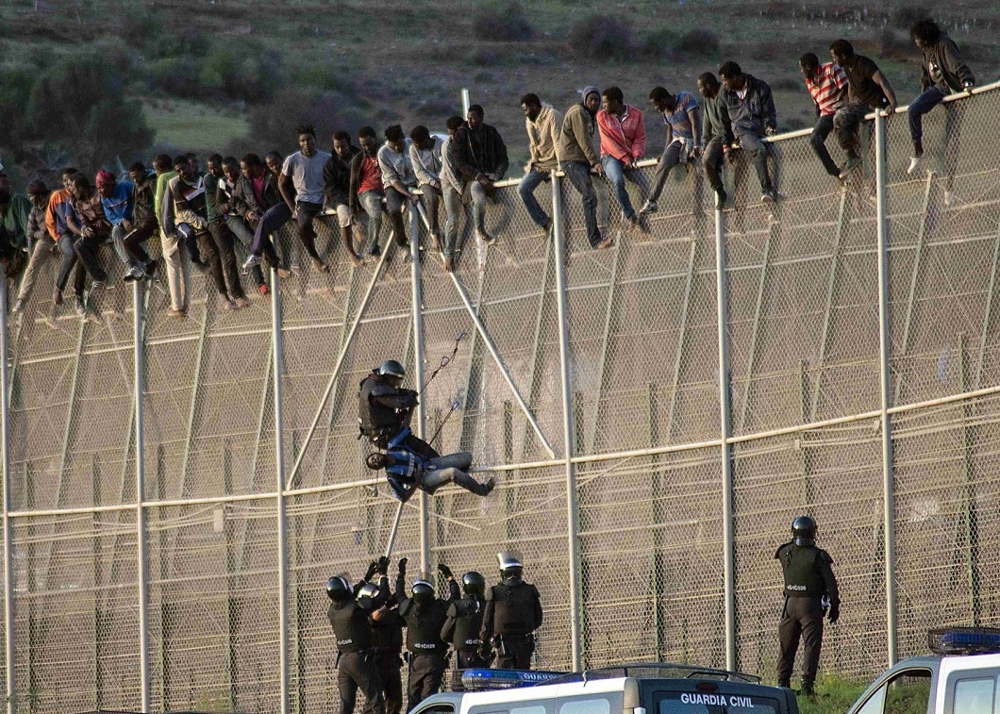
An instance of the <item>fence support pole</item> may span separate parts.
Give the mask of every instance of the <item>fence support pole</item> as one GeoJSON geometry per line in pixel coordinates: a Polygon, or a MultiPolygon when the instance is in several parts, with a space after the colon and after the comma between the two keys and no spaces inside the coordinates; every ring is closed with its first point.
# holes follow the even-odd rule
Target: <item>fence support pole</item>
{"type": "Polygon", "coordinates": [[[288,567],[285,498],[282,388],[283,355],[282,348],[280,283],[276,271],[272,268],[271,274],[272,282],[271,314],[272,318],[273,389],[275,417],[275,441],[278,573],[279,643],[280,714],[289,714],[290,693],[289,680],[289,666],[288,587],[288,567]]]}
{"type": "Polygon", "coordinates": [[[724,609],[726,665],[729,670],[737,670],[735,608],[735,576],[733,486],[731,447],[728,441],[731,435],[731,415],[727,331],[728,301],[724,229],[725,219],[722,210],[715,210],[716,224],[715,228],[718,361],[718,378],[720,421],[723,512],[724,590],[724,609]]]}
{"type": "Polygon", "coordinates": [[[141,711],[150,712],[151,683],[150,678],[148,616],[148,580],[146,537],[146,514],[143,505],[145,497],[144,440],[144,369],[145,356],[143,336],[144,307],[142,297],[144,281],[135,281],[133,286],[134,391],[136,503],[137,569],[139,605],[139,637],[141,684],[141,711]]]}
{"type": "Polygon", "coordinates": [[[2,459],[3,481],[3,506],[4,588],[6,693],[7,710],[8,714],[14,714],[16,710],[15,643],[14,598],[14,586],[11,520],[9,514],[12,509],[11,489],[12,485],[10,457],[10,391],[8,361],[9,355],[8,334],[7,283],[5,267],[0,263],[0,393],[0,410],[2,410],[2,459]]]}
{"type": "MultiPolygon", "coordinates": [[[[419,215],[415,206],[410,206],[409,237],[409,246],[411,262],[411,293],[413,337],[414,370],[413,385],[424,385],[424,369],[425,357],[423,327],[421,274],[419,243],[420,224],[419,215]]],[[[430,552],[429,525],[428,519],[429,497],[424,491],[420,491],[419,518],[420,556],[421,572],[429,572],[430,552]]],[[[426,418],[425,399],[420,398],[416,410],[415,419],[411,421],[411,428],[417,437],[423,440],[426,436],[426,418]]],[[[396,523],[391,539],[395,540],[396,523]]]]}
{"type": "Polygon", "coordinates": [[[571,652],[573,669],[578,672],[582,666],[582,635],[584,615],[580,594],[580,561],[578,537],[578,505],[575,470],[572,460],[575,445],[570,376],[570,356],[566,299],[565,240],[561,200],[561,177],[552,176],[552,206],[553,238],[555,246],[556,292],[559,330],[560,370],[562,393],[563,428],[567,506],[567,524],[569,571],[569,605],[571,629],[571,652]]]}
{"type": "Polygon", "coordinates": [[[887,650],[889,667],[897,663],[897,623],[895,569],[895,537],[894,514],[893,451],[891,428],[891,419],[889,414],[891,381],[890,364],[888,244],[885,191],[887,177],[885,119],[876,111],[875,121],[876,157],[876,188],[879,306],[880,402],[880,421],[882,445],[883,492],[884,508],[884,545],[887,628],[887,650]]]}

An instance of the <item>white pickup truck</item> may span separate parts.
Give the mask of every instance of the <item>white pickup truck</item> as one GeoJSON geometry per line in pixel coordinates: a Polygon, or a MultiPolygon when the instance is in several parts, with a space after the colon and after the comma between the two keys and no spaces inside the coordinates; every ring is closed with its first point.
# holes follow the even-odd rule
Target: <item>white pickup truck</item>
{"type": "Polygon", "coordinates": [[[946,628],[930,631],[929,640],[933,655],[916,657],[901,661],[880,675],[849,710],[850,714],[989,714],[1000,711],[997,688],[1000,671],[1000,628],[946,628]]]}

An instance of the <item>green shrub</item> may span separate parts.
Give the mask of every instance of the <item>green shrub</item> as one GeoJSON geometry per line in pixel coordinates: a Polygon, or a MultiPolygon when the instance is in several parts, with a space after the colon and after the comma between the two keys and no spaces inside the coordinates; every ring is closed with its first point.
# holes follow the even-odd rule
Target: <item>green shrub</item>
{"type": "Polygon", "coordinates": [[[524,14],[520,3],[515,0],[507,2],[490,2],[483,5],[475,11],[473,18],[473,33],[477,39],[487,41],[527,41],[534,37],[534,31],[524,14]]]}
{"type": "Polygon", "coordinates": [[[571,51],[578,56],[602,59],[626,59],[631,56],[633,48],[632,31],[629,23],[612,16],[602,15],[592,15],[572,25],[568,38],[571,51]]]}

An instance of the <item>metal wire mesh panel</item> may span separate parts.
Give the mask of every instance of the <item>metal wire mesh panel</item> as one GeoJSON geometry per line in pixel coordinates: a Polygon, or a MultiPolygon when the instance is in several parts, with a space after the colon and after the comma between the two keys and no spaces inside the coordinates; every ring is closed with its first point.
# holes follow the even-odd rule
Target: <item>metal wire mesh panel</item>
{"type": "Polygon", "coordinates": [[[723,667],[726,661],[723,609],[723,572],[709,565],[722,563],[723,544],[720,450],[704,448],[655,456],[593,462],[577,473],[580,504],[580,537],[584,599],[586,659],[588,666],[600,666],[627,661],[669,661],[723,667]]]}
{"type": "Polygon", "coordinates": [[[783,581],[780,565],[774,558],[778,546],[790,540],[790,523],[799,514],[813,515],[819,526],[817,544],[832,555],[844,610],[839,623],[825,628],[821,667],[845,674],[863,676],[880,669],[887,656],[884,648],[886,627],[881,442],[870,421],[742,442],[733,447],[737,625],[737,638],[740,668],[773,679],[778,651],[777,626],[781,614],[783,581]]]}
{"type": "Polygon", "coordinates": [[[898,607],[901,655],[906,656],[925,652],[928,628],[952,624],[990,625],[1000,618],[995,596],[998,573],[998,563],[991,530],[985,519],[995,506],[997,495],[996,477],[986,455],[995,448],[1000,402],[995,395],[981,399],[958,401],[944,405],[899,413],[893,419],[896,507],[898,607]]]}
{"type": "Polygon", "coordinates": [[[82,708],[137,710],[140,698],[137,564],[135,513],[127,510],[100,513],[19,519],[14,526],[13,538],[16,555],[15,589],[18,606],[15,611],[16,687],[18,706],[43,711],[61,711],[69,701],[82,708]]]}
{"type": "Polygon", "coordinates": [[[153,671],[153,706],[165,710],[194,707],[198,709],[227,708],[261,711],[277,709],[280,693],[278,666],[278,587],[275,501],[271,499],[150,509],[147,524],[148,539],[150,660],[153,671]]]}

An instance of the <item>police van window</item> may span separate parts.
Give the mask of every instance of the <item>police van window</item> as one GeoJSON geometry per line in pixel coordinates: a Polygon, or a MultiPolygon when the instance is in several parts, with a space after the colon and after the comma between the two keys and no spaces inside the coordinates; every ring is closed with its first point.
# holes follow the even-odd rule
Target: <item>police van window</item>
{"type": "Polygon", "coordinates": [[[590,697],[566,701],[561,703],[558,710],[558,714],[610,714],[612,707],[611,701],[605,697],[590,697]]]}
{"type": "Polygon", "coordinates": [[[420,711],[420,714],[454,714],[454,707],[450,705],[437,704],[420,711]]]}
{"type": "Polygon", "coordinates": [[[930,694],[930,671],[920,670],[913,670],[896,677],[889,683],[885,699],[884,714],[909,714],[915,711],[927,711],[930,694]]]}
{"type": "Polygon", "coordinates": [[[776,700],[764,697],[716,693],[686,692],[661,692],[656,714],[778,714],[781,710],[779,704],[776,700]]]}
{"type": "Polygon", "coordinates": [[[953,707],[952,711],[956,714],[994,714],[994,694],[995,684],[993,678],[979,678],[977,679],[961,679],[956,682],[953,707]]]}
{"type": "Polygon", "coordinates": [[[547,714],[547,710],[545,705],[536,703],[531,704],[514,705],[510,707],[509,714],[547,714]]]}

